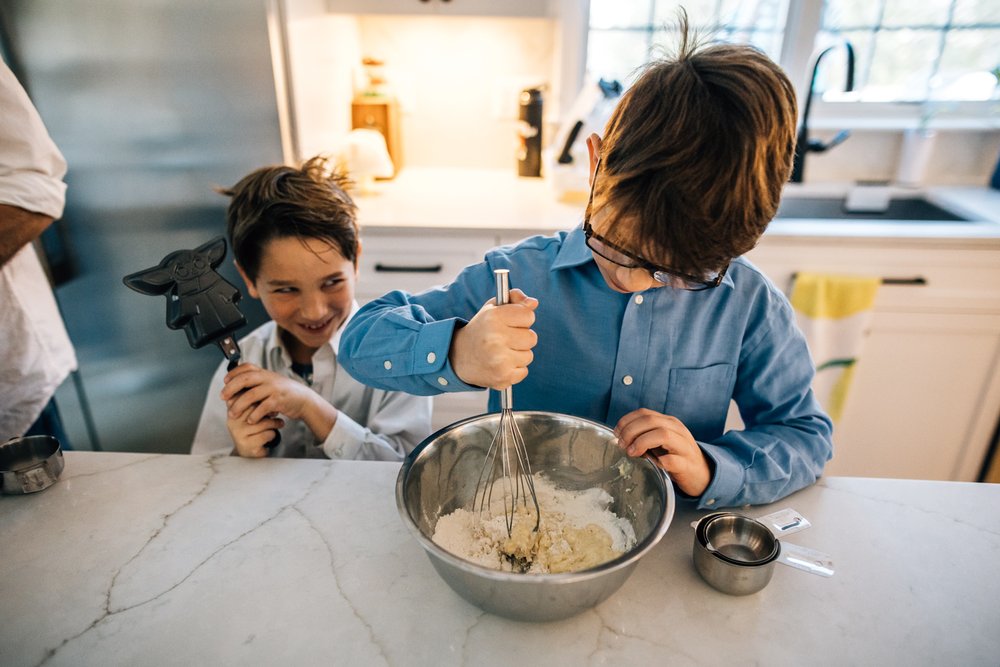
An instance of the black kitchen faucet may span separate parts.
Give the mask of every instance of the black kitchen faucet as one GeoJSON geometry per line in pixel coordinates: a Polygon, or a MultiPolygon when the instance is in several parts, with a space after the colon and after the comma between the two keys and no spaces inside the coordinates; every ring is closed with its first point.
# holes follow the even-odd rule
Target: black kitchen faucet
{"type": "MultiPolygon", "coordinates": [[[[808,122],[815,83],[819,65],[824,56],[835,49],[837,45],[824,48],[813,60],[810,79],[805,101],[802,117],[802,121],[798,131],[792,171],[790,181],[794,183],[801,183],[803,180],[806,154],[810,152],[823,152],[843,142],[850,134],[849,130],[842,130],[828,142],[809,138],[808,122]]],[[[846,40],[842,42],[846,50],[846,80],[844,89],[845,93],[853,90],[854,78],[854,50],[852,44],[846,40]]]]}

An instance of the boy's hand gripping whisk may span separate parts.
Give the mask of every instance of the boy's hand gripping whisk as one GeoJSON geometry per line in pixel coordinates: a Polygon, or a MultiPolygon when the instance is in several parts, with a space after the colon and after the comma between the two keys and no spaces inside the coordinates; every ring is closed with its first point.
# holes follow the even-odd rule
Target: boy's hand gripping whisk
{"type": "MultiPolygon", "coordinates": [[[[501,409],[499,427],[490,444],[484,465],[477,483],[474,501],[476,511],[490,511],[494,487],[503,492],[502,496],[508,536],[512,534],[515,514],[519,503],[525,507],[525,519],[534,513],[534,531],[539,530],[540,512],[524,440],[519,430],[512,408],[512,387],[501,390],[501,409]]],[[[496,284],[496,298],[498,307],[509,303],[509,270],[497,268],[494,272],[496,284]]]]}

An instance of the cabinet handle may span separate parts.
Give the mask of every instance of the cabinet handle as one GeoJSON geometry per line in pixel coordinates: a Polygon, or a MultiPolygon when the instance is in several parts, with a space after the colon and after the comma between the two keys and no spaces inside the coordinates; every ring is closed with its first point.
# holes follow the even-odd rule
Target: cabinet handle
{"type": "Polygon", "coordinates": [[[905,278],[883,277],[881,281],[883,285],[915,286],[924,286],[928,284],[928,280],[921,276],[915,276],[917,277],[905,278]]]}
{"type": "MultiPolygon", "coordinates": [[[[882,277],[880,282],[884,285],[911,286],[924,286],[929,284],[929,282],[924,276],[916,276],[907,278],[895,277],[882,277]]],[[[793,285],[798,273],[792,273],[791,278],[791,282],[793,285]]]]}
{"type": "Polygon", "coordinates": [[[398,273],[402,272],[423,273],[437,273],[441,272],[443,268],[443,264],[439,264],[424,266],[406,266],[385,264],[378,262],[375,265],[375,271],[379,272],[398,273]]]}

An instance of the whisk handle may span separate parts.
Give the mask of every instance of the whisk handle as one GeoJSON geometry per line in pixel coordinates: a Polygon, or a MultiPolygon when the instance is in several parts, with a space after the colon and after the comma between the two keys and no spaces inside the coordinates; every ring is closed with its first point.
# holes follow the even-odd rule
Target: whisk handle
{"type": "Polygon", "coordinates": [[[510,303],[509,292],[509,269],[495,269],[494,271],[496,290],[496,299],[498,305],[504,305],[510,303]]]}
{"type": "Polygon", "coordinates": [[[500,389],[501,409],[507,411],[512,410],[512,387],[509,386],[501,390],[500,389]]]}
{"type": "MultiPolygon", "coordinates": [[[[509,269],[494,269],[496,292],[496,300],[498,305],[504,305],[510,303],[509,290],[509,269]]],[[[501,407],[504,411],[512,409],[512,388],[508,387],[500,391],[501,407]]]]}

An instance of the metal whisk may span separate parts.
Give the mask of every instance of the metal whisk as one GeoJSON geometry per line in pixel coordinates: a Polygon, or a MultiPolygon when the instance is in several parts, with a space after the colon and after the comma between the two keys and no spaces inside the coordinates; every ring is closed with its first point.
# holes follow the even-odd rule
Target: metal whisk
{"type": "MultiPolygon", "coordinates": [[[[527,504],[530,497],[535,517],[534,531],[539,530],[540,512],[524,440],[518,428],[512,406],[512,387],[501,390],[501,408],[499,428],[492,439],[487,454],[486,459],[477,484],[475,496],[475,506],[479,513],[490,510],[494,486],[499,482],[502,489],[505,518],[508,537],[512,534],[515,513],[519,502],[530,512],[532,508],[527,504]]],[[[509,304],[509,269],[496,269],[495,274],[497,305],[509,304]]]]}

